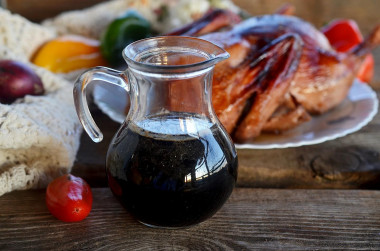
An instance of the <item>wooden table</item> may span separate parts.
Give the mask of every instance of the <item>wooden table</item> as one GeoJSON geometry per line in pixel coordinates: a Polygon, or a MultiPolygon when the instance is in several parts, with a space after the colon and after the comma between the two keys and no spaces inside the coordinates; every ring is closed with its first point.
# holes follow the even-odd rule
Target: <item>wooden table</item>
{"type": "Polygon", "coordinates": [[[0,197],[0,250],[18,250],[22,249],[45,250],[77,250],[81,249],[92,250],[221,250],[313,250],[320,249],[329,250],[333,249],[346,250],[371,249],[380,250],[380,191],[356,190],[319,190],[263,189],[241,188],[236,189],[229,200],[219,212],[209,220],[191,228],[175,230],[151,229],[137,222],[123,209],[113,197],[108,188],[93,188],[94,200],[92,212],[84,221],[76,223],[64,223],[57,220],[47,211],[44,201],[45,191],[28,191],[14,192],[0,197]]]}
{"type": "MultiPolygon", "coordinates": [[[[120,206],[106,186],[104,170],[104,160],[107,148],[112,136],[119,126],[93,106],[93,114],[105,136],[104,141],[98,144],[93,143],[84,133],[81,139],[81,145],[72,173],[85,178],[93,188],[94,202],[92,211],[88,218],[78,223],[63,223],[51,216],[44,203],[45,190],[34,190],[13,192],[0,197],[0,250],[18,250],[22,249],[45,250],[76,250],[80,249],[129,250],[249,250],[255,249],[282,250],[330,249],[349,250],[367,249],[380,250],[380,142],[380,117],[379,113],[371,123],[358,132],[342,138],[316,145],[285,149],[257,150],[239,150],[239,171],[238,186],[222,209],[208,221],[191,228],[176,230],[165,230],[148,228],[137,222],[120,206]]],[[[365,31],[369,31],[369,24],[373,24],[373,16],[367,13],[376,13],[373,0],[360,1],[361,5],[368,7],[368,12],[356,11],[361,8],[348,8],[347,5],[357,5],[358,1],[350,0],[336,0],[334,5],[347,7],[341,9],[343,16],[364,17],[359,23],[365,31]]],[[[332,1],[309,0],[303,12],[301,7],[296,7],[302,13],[308,13],[309,20],[321,23],[332,18],[326,15],[337,16],[329,7],[332,1]],[[307,11],[318,7],[320,11],[314,11],[317,15],[307,11]]],[[[235,0],[253,14],[256,10],[271,12],[283,1],[235,0]]],[[[380,89],[380,50],[376,50],[375,55],[377,63],[375,81],[371,84],[379,95],[380,89]]],[[[303,5],[303,0],[292,0],[291,3],[303,5]]]]}

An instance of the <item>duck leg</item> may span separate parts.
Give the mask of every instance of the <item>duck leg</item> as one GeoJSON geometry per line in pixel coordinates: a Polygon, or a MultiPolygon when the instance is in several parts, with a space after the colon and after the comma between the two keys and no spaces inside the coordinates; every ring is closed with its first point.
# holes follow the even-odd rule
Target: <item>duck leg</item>
{"type": "Polygon", "coordinates": [[[297,68],[300,56],[300,52],[302,47],[302,42],[297,35],[287,34],[276,39],[263,48],[248,55],[243,62],[233,68],[229,67],[216,67],[213,82],[212,92],[213,90],[212,100],[215,111],[219,119],[226,129],[228,133],[232,134],[235,139],[240,140],[250,139],[256,136],[260,133],[262,127],[277,107],[282,101],[286,93],[289,89],[291,80],[297,68]],[[252,134],[246,131],[252,131],[252,134]]]}
{"type": "Polygon", "coordinates": [[[300,66],[290,90],[291,95],[309,112],[313,114],[321,114],[340,104],[345,98],[349,90],[366,55],[377,46],[380,45],[380,26],[378,26],[365,40],[350,51],[346,53],[338,53],[334,51],[316,50],[316,49],[304,51],[303,55],[301,59],[300,66]]]}
{"type": "Polygon", "coordinates": [[[288,92],[285,97],[285,101],[281,104],[268,120],[265,124],[262,130],[263,132],[276,133],[280,133],[284,131],[292,129],[302,123],[309,121],[311,117],[303,107],[299,104],[296,101],[288,92]]]}
{"type": "Polygon", "coordinates": [[[259,56],[250,66],[254,68],[259,68],[260,74],[251,79],[255,92],[255,96],[251,104],[245,103],[249,107],[244,109],[249,111],[240,115],[240,119],[232,135],[233,139],[237,142],[243,142],[251,140],[259,135],[265,124],[280,104],[284,101],[286,93],[289,91],[293,78],[297,70],[301,54],[303,44],[298,35],[291,34],[287,34],[277,38],[261,49],[259,56]]]}

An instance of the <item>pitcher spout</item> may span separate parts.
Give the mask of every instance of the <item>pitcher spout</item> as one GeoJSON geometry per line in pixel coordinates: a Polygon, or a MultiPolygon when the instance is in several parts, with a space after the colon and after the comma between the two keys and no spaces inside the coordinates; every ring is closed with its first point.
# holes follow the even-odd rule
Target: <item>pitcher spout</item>
{"type": "Polygon", "coordinates": [[[230,56],[230,54],[222,48],[214,44],[212,44],[216,47],[215,50],[217,54],[215,54],[213,59],[210,60],[212,60],[214,64],[216,64],[220,62],[229,58],[230,56]]]}

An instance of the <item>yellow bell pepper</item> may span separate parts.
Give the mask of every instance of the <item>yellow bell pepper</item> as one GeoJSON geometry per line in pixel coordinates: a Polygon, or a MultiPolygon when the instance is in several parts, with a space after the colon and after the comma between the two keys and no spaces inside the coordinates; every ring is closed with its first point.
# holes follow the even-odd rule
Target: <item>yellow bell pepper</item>
{"type": "Polygon", "coordinates": [[[103,66],[107,64],[100,51],[100,42],[97,40],[75,35],[67,35],[49,41],[43,45],[41,47],[34,55],[31,60],[32,63],[45,68],[56,73],[67,73],[75,70],[97,66],[103,66]]]}

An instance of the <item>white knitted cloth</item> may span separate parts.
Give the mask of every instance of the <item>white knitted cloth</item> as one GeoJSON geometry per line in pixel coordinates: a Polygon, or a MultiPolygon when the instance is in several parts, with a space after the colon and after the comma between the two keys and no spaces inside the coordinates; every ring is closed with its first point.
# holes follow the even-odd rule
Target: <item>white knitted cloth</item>
{"type": "Polygon", "coordinates": [[[9,105],[0,103],[0,195],[15,190],[45,187],[52,179],[70,171],[78,149],[80,136],[82,130],[74,108],[72,90],[72,84],[44,69],[35,66],[27,61],[35,49],[47,40],[55,36],[55,32],[29,22],[20,16],[12,15],[7,11],[0,9],[0,59],[11,59],[24,62],[33,68],[40,77],[44,85],[45,94],[41,96],[27,96],[9,105]]]}
{"type": "Polygon", "coordinates": [[[9,48],[18,59],[28,60],[39,46],[46,41],[56,36],[56,32],[55,30],[42,27],[39,25],[32,23],[28,21],[24,18],[20,16],[16,15],[12,15],[9,11],[0,8],[0,45],[9,48]]]}
{"type": "Polygon", "coordinates": [[[130,9],[135,10],[151,23],[153,29],[160,33],[166,33],[185,24],[189,23],[203,15],[210,7],[228,9],[235,12],[239,12],[239,8],[230,0],[144,0],[114,0],[98,4],[88,9],[65,12],[51,19],[44,21],[43,25],[47,27],[53,27],[60,34],[65,34],[69,33],[81,35],[99,39],[106,28],[113,20],[130,9]]]}

